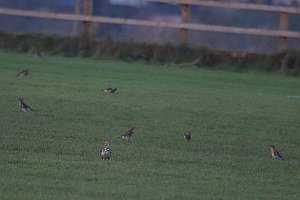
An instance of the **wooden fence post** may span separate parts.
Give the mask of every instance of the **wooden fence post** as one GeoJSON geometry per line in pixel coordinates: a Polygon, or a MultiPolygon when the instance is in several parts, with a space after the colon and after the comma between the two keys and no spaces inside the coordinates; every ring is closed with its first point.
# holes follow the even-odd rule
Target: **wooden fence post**
{"type": "MultiPolygon", "coordinates": [[[[92,15],[93,7],[92,9],[93,5],[93,1],[92,3],[93,0],[84,0],[83,5],[83,15],[88,15],[88,16],[92,15]]],[[[91,35],[90,34],[90,32],[91,22],[85,21],[83,23],[83,34],[87,36],[91,35]]]]}
{"type": "MultiPolygon", "coordinates": [[[[75,0],[74,5],[74,14],[75,14],[79,15],[81,11],[81,0],[75,0]]],[[[72,29],[72,33],[71,31],[72,36],[77,36],[79,31],[79,26],[78,22],[79,23],[78,21],[74,21],[73,24],[72,29]]]]}
{"type": "MultiPolygon", "coordinates": [[[[181,4],[181,20],[184,24],[185,23],[189,22],[190,10],[190,5],[188,4],[181,4]]],[[[180,38],[182,43],[187,43],[188,41],[188,29],[180,29],[180,38]]]]}
{"type": "MultiPolygon", "coordinates": [[[[284,31],[288,30],[288,28],[289,18],[288,13],[284,12],[280,12],[279,15],[279,30],[284,31]]],[[[287,39],[286,37],[279,37],[278,51],[280,52],[284,50],[285,48],[286,50],[286,45],[287,39]]]]}

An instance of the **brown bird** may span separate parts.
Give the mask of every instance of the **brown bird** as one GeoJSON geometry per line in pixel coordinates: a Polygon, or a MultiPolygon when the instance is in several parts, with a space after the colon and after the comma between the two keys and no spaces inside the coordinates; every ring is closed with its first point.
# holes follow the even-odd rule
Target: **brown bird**
{"type": "Polygon", "coordinates": [[[183,134],[185,140],[190,141],[192,136],[191,132],[188,132],[183,134]]]}
{"type": "Polygon", "coordinates": [[[18,74],[15,76],[19,77],[20,76],[24,76],[24,77],[28,75],[29,71],[29,69],[25,69],[23,70],[18,74]]]}
{"type": "Polygon", "coordinates": [[[18,101],[18,105],[21,111],[23,112],[34,111],[31,107],[26,104],[22,98],[19,98],[18,101]]]}
{"type": "Polygon", "coordinates": [[[110,146],[111,140],[106,140],[103,145],[102,145],[100,154],[101,160],[109,160],[111,156],[111,150],[110,146]]]}
{"type": "Polygon", "coordinates": [[[131,126],[132,127],[127,128],[129,129],[123,133],[121,137],[123,138],[121,139],[124,139],[128,141],[131,136],[133,135],[133,131],[135,128],[131,126]]]}
{"type": "Polygon", "coordinates": [[[279,153],[275,147],[274,145],[270,145],[271,157],[277,160],[283,160],[283,158],[279,153]]]}

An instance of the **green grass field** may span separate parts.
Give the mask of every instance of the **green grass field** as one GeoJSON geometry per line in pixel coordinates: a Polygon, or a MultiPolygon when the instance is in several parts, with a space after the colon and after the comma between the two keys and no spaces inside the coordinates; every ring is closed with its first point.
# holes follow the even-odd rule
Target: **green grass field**
{"type": "Polygon", "coordinates": [[[0,56],[0,108],[0,200],[20,199],[24,200],[43,199],[102,199],[172,199],[270,199],[300,199],[300,79],[257,72],[245,72],[241,73],[198,69],[185,69],[161,67],[140,63],[128,63],[120,61],[54,57],[37,59],[30,55],[9,53],[1,51],[0,56]],[[99,155],[101,145],[107,137],[112,139],[112,158],[108,161],[101,161],[99,155]],[[23,97],[26,103],[36,111],[23,114],[18,108],[17,97],[23,97]],[[268,146],[272,144],[276,146],[284,158],[282,161],[271,160],[268,146]],[[131,124],[137,128],[129,142],[123,141],[120,136],[131,124]],[[192,142],[184,141],[182,133],[189,130],[193,133],[192,142]],[[16,77],[16,73],[27,67],[31,73],[26,77],[16,77]],[[119,90],[114,94],[103,93],[103,88],[117,86],[119,90]]]}

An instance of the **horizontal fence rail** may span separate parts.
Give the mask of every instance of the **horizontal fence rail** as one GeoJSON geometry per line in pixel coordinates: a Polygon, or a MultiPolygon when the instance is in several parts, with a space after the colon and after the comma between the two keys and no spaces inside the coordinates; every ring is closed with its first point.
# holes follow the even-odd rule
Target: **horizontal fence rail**
{"type": "Polygon", "coordinates": [[[172,28],[179,29],[187,29],[192,30],[212,32],[225,33],[246,34],[264,36],[280,37],[295,38],[300,38],[300,33],[291,31],[271,30],[260,29],[252,28],[244,28],[225,26],[208,25],[200,24],[187,23],[173,22],[153,21],[149,20],[144,20],[121,18],[117,18],[97,16],[80,15],[76,14],[55,13],[34,11],[16,9],[0,8],[0,14],[5,15],[9,15],[27,17],[31,17],[62,20],[76,21],[91,22],[112,24],[129,25],[139,26],[154,27],[172,28]]]}
{"type": "Polygon", "coordinates": [[[287,7],[283,6],[263,5],[246,3],[242,3],[224,2],[211,1],[203,0],[143,0],[146,2],[168,3],[171,4],[179,4],[196,5],[200,6],[219,7],[233,9],[253,10],[258,11],[279,12],[283,12],[293,14],[300,14],[300,8],[298,7],[287,7]]]}

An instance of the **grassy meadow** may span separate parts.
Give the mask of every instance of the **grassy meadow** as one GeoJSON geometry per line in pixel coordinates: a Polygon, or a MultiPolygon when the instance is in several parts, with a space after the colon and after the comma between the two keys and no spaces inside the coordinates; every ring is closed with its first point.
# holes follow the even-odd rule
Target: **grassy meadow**
{"type": "Polygon", "coordinates": [[[67,199],[77,200],[92,199],[146,199],[165,199],[169,200],[182,199],[271,199],[300,199],[300,79],[280,75],[249,71],[241,73],[198,69],[184,69],[158,66],[141,63],[77,58],[49,57],[38,59],[28,54],[17,54],[0,51],[0,200],[67,199]],[[99,155],[101,145],[107,138],[111,138],[112,158],[108,161],[101,161],[99,155]],[[23,97],[26,103],[33,108],[36,112],[23,113],[18,109],[17,97],[23,97]],[[282,161],[271,160],[268,146],[272,144],[276,146],[284,158],[282,161]],[[127,143],[119,137],[130,125],[134,125],[136,129],[132,138],[127,143]],[[25,77],[15,77],[23,68],[29,68],[29,75],[25,77]],[[119,89],[115,94],[104,93],[103,89],[115,86],[119,89]],[[188,142],[182,139],[185,131],[192,131],[192,140],[188,142]]]}

